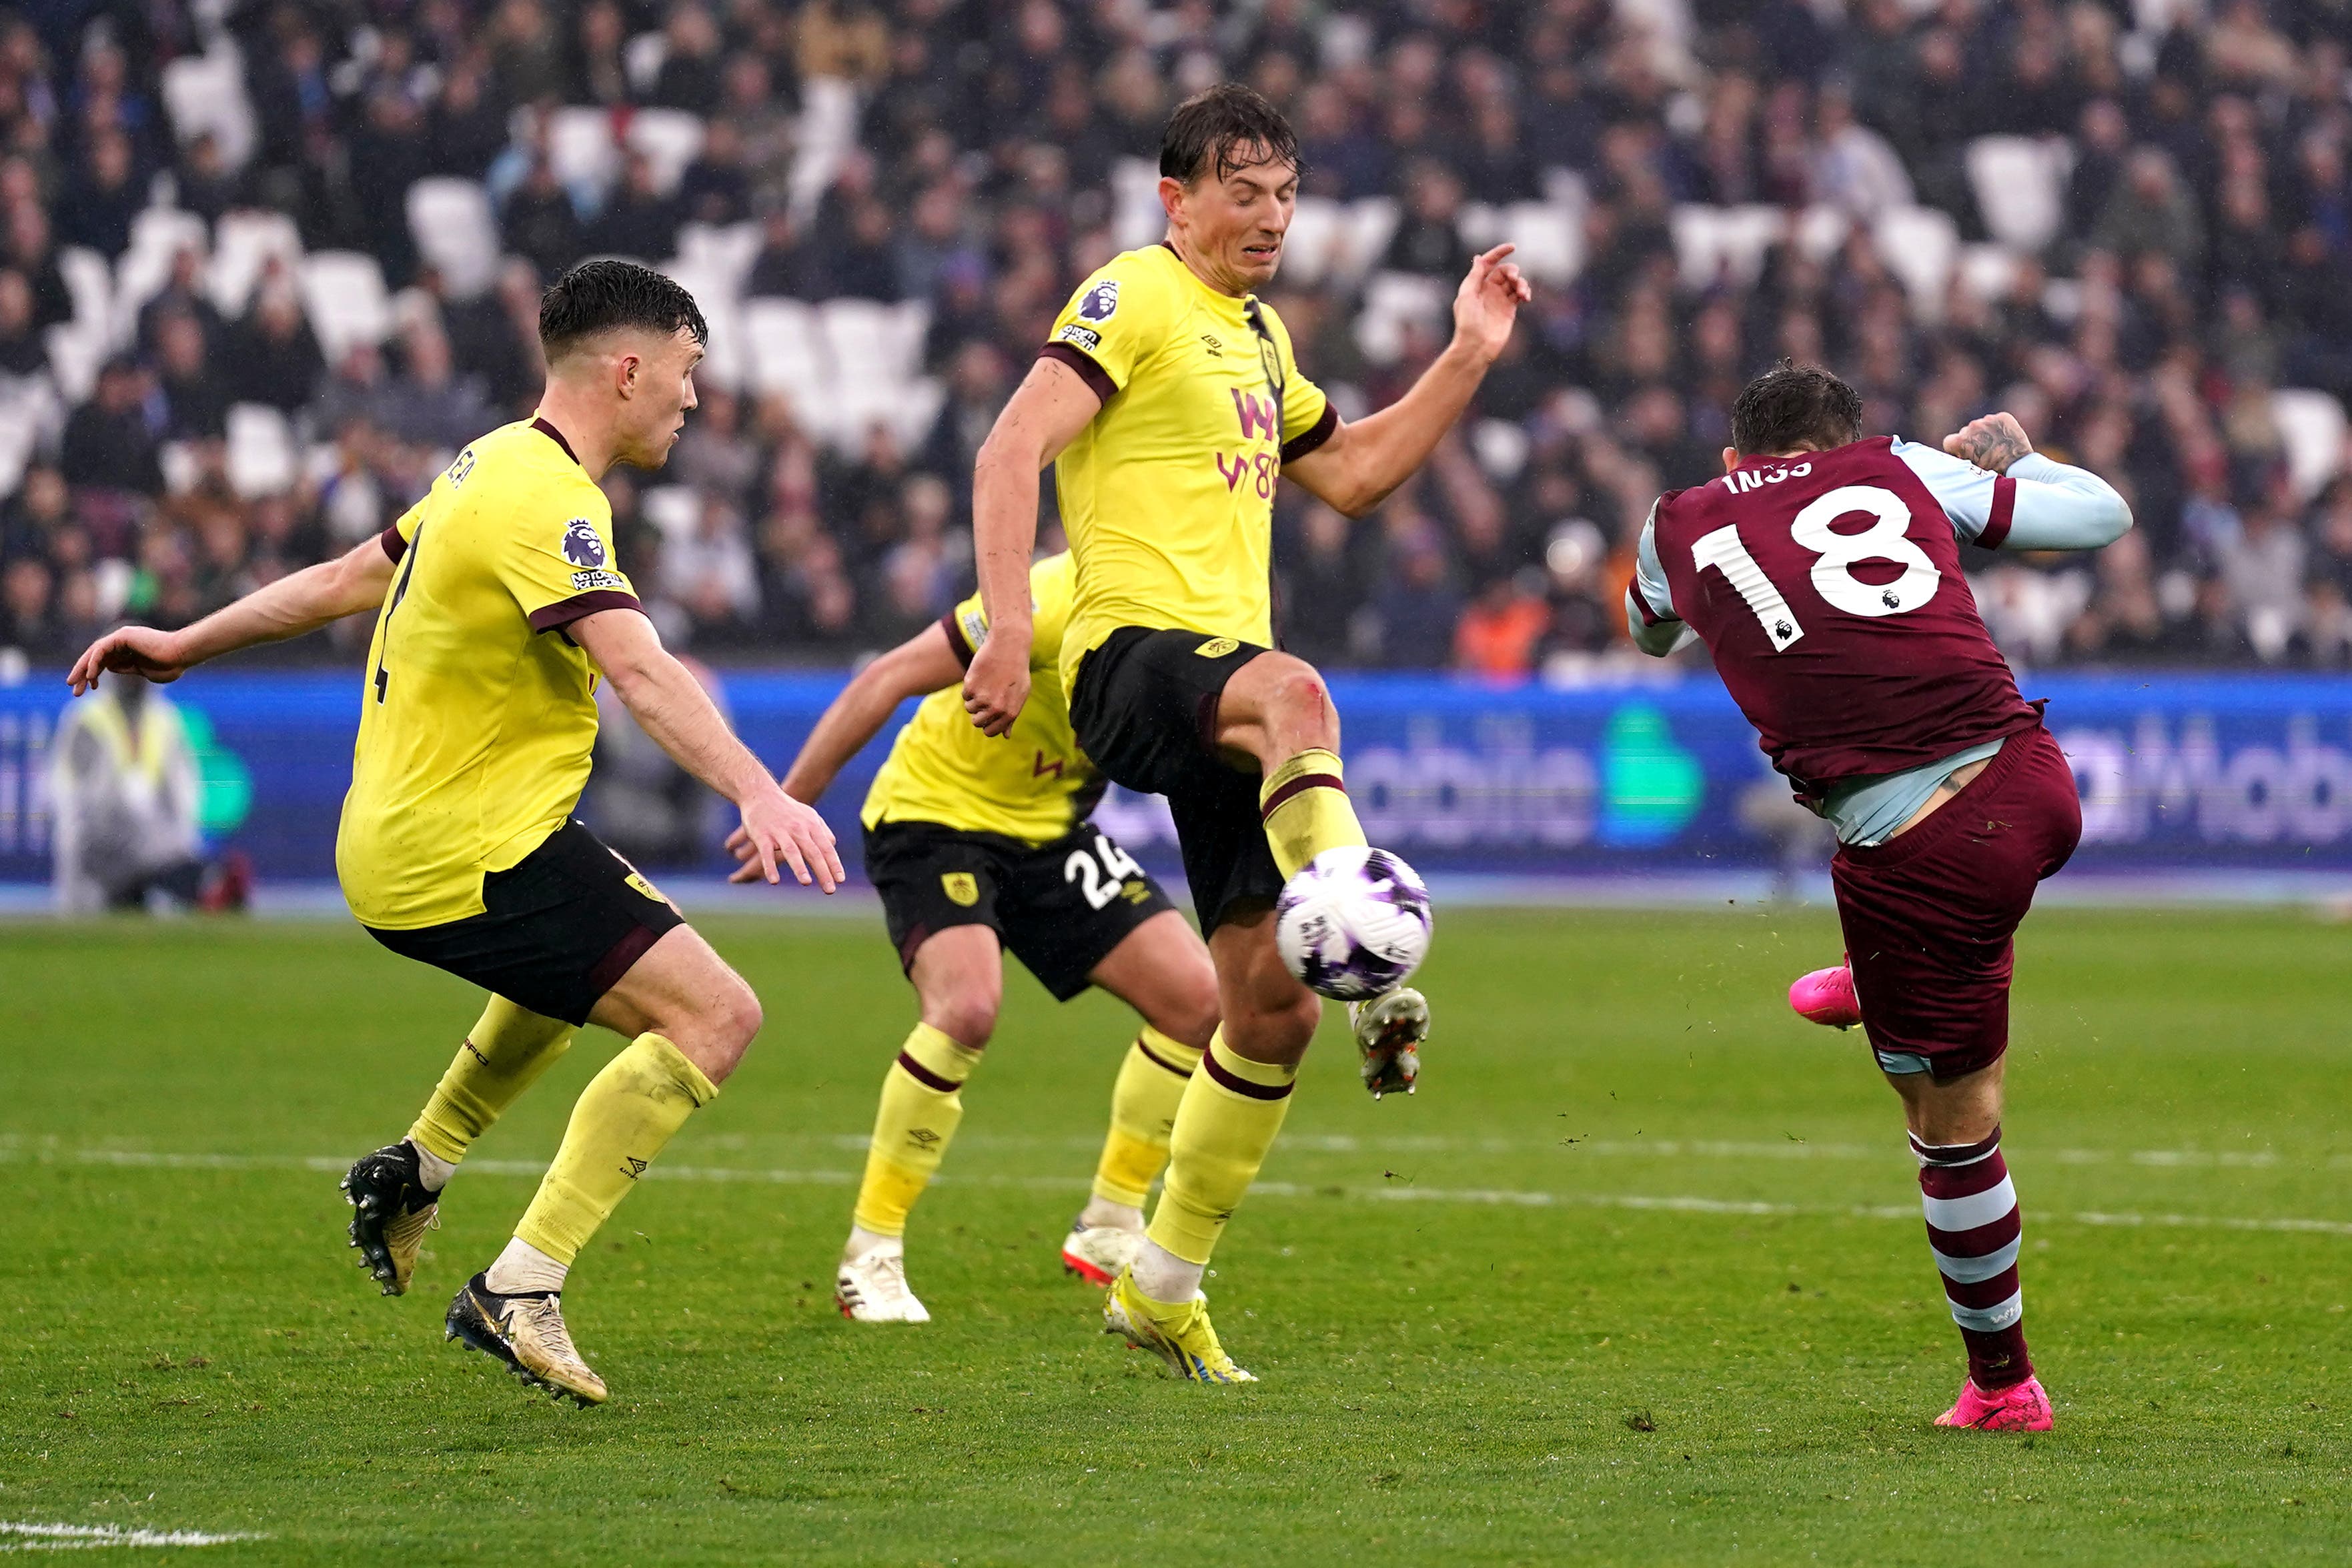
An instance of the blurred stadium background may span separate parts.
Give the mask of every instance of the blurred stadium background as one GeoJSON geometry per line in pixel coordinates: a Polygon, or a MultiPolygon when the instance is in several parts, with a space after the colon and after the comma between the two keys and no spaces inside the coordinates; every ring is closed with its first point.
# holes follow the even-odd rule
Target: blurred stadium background
{"type": "MultiPolygon", "coordinates": [[[[666,472],[612,479],[624,558],[667,639],[707,663],[748,737],[780,765],[850,664],[915,632],[971,589],[968,497],[973,452],[1076,279],[1160,231],[1152,160],[1166,108],[1211,80],[1245,78],[1289,110],[1308,169],[1276,297],[1310,370],[1351,415],[1394,397],[1443,343],[1450,292],[1473,247],[1513,238],[1538,292],[1471,416],[1421,477],[1360,526],[1286,491],[1276,518],[1286,643],[1344,676],[1352,778],[1380,836],[1440,874],[1634,876],[1649,893],[1803,884],[1827,856],[1703,666],[1651,667],[1626,645],[1619,595],[1650,500],[1712,472],[1737,387],[1781,353],[1832,365],[1866,392],[1870,427],[1935,438],[1996,405],[2126,491],[2139,528],[2094,560],[1973,559],[1978,601],[2077,760],[2090,816],[2076,890],[2277,895],[2352,884],[2351,496],[2343,399],[2352,392],[2352,5],[2329,0],[1375,0],[1371,3],[904,0],[48,0],[0,14],[0,883],[47,880],[58,673],[92,634],[126,617],[173,626],[384,527],[474,433],[530,408],[538,382],[532,313],[541,280],[588,254],[636,256],[690,284],[713,323],[703,407],[666,472]]],[[[362,623],[177,685],[212,837],[251,853],[268,884],[329,876],[362,623]]],[[[701,862],[711,826],[616,726],[590,803],[604,831],[659,863],[701,862]]],[[[1105,810],[1130,844],[1168,848],[1153,803],[1115,795],[1105,810]]],[[[850,777],[826,804],[846,827],[863,779],[850,777]]]]}

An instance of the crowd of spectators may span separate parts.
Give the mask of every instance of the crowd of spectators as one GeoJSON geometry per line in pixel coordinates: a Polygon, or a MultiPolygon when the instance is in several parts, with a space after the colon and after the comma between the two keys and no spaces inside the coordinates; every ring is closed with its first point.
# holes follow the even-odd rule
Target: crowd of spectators
{"type": "Polygon", "coordinates": [[[1869,428],[1934,439],[1993,406],[2013,409],[2045,448],[2116,480],[2140,526],[2094,560],[1972,558],[1980,602],[2003,647],[2025,661],[2352,663],[2352,497],[2337,405],[2352,389],[2352,5],[2331,0],[56,0],[0,16],[0,647],[54,663],[120,617],[175,624],[382,528],[468,436],[528,409],[537,386],[536,290],[581,256],[731,250],[745,296],[872,303],[917,324],[921,414],[851,426],[715,345],[702,404],[667,473],[611,478],[622,556],[669,638],[714,658],[837,660],[908,635],[969,589],[971,457],[1075,282],[1150,226],[1132,172],[1178,96],[1220,78],[1246,79],[1287,109],[1301,131],[1307,192],[1328,215],[1385,211],[1373,254],[1297,265],[1273,290],[1308,371],[1353,415],[1396,396],[1444,342],[1444,302],[1476,241],[1524,212],[1559,219],[1533,304],[1461,430],[1370,520],[1353,524],[1285,487],[1276,551],[1288,645],[1326,663],[1571,676],[1622,659],[1629,548],[1655,494],[1715,473],[1734,392],[1780,355],[1832,366],[1864,392],[1869,428]],[[478,181],[499,254],[478,278],[453,277],[407,200],[419,180],[478,181]],[[2021,241],[1974,158],[1988,135],[2049,160],[2053,218],[2021,241]],[[375,329],[329,329],[302,256],[371,256],[389,304],[375,329]],[[225,284],[215,239],[257,211],[290,218],[300,254],[272,252],[225,284]],[[615,132],[610,169],[585,173],[560,143],[558,110],[587,108],[615,132]],[[1965,262],[1926,279],[1892,219],[1935,213],[1965,262]],[[1792,214],[1745,256],[1708,249],[1703,212],[1792,214]],[[697,127],[683,157],[625,132],[662,115],[697,127]],[[187,237],[156,267],[141,240],[162,206],[187,237]],[[255,465],[239,446],[253,430],[287,432],[291,460],[255,465]],[[205,92],[171,91],[176,61],[233,62],[205,92]]]}

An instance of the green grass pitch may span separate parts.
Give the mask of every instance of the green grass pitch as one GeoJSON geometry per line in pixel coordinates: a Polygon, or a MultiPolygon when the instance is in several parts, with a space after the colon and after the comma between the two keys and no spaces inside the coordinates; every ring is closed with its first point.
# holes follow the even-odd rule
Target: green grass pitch
{"type": "Polygon", "coordinates": [[[926,1329],[855,1329],[833,1312],[828,1289],[875,1090],[910,1006],[880,933],[863,921],[716,922],[708,929],[766,998],[769,1026],[745,1067],[583,1259],[566,1308],[615,1398],[593,1412],[550,1405],[440,1337],[448,1294],[499,1245],[610,1038],[592,1034],[477,1152],[407,1298],[381,1300],[344,1248],[341,1163],[399,1134],[474,1016],[476,995],[334,925],[0,926],[0,1521],[260,1536],[192,1554],[235,1563],[2344,1563],[2352,1543],[2352,1122],[2347,1119],[2346,931],[2289,914],[2044,912],[2022,940],[2007,1145],[2025,1207],[2027,1322],[2061,1427],[2038,1439],[1933,1430],[1961,1375],[1895,1107],[1859,1041],[1791,1019],[1785,984],[1837,952],[1824,912],[1448,914],[1424,977],[1439,1019],[1418,1096],[1370,1103],[1337,1023],[1328,1024],[1260,1192],[1236,1220],[1209,1285],[1226,1342],[1265,1382],[1228,1391],[1178,1385],[1098,1333],[1098,1297],[1057,1269],[1056,1237],[1083,1196],[1129,1015],[1099,997],[1061,1009],[1017,977],[942,1181],[915,1218],[910,1273],[938,1320],[926,1329]]]}

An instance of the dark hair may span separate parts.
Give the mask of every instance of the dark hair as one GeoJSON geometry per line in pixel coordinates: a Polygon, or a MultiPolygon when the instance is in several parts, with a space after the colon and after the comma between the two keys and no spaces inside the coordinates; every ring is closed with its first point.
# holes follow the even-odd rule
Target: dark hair
{"type": "Polygon", "coordinates": [[[618,329],[637,329],[666,336],[685,328],[699,344],[708,344],[707,323],[690,291],[663,274],[635,263],[612,258],[596,258],[578,264],[562,275],[541,295],[538,328],[544,352],[551,364],[588,337],[618,329]]]}
{"type": "Polygon", "coordinates": [[[1281,162],[1300,168],[1297,140],[1286,118],[1265,98],[1248,87],[1229,83],[1204,89],[1183,100],[1171,114],[1163,134],[1160,161],[1160,174],[1189,183],[1212,172],[1221,181],[1239,169],[1259,162],[1281,162]]]}
{"type": "Polygon", "coordinates": [[[1810,366],[1801,367],[1785,359],[1748,384],[1734,403],[1731,421],[1731,444],[1742,455],[1785,453],[1806,444],[1823,450],[1847,444],[1861,439],[1862,401],[1855,390],[1828,371],[1810,366]]]}

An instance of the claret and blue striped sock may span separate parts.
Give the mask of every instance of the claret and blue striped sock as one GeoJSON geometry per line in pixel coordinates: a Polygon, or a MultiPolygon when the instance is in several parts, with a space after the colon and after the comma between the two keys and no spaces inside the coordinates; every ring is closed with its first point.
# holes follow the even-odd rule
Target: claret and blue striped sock
{"type": "Polygon", "coordinates": [[[1919,1165],[1923,1206],[1929,1241],[1954,1319],[1966,1345],[1970,1378],[1979,1389],[1992,1390],[2021,1383],[2034,1374],[2021,1324],[2022,1306],[2018,1265],[2022,1227],[2016,1195],[2000,1148],[1998,1127],[1978,1144],[1931,1145],[1913,1135],[1910,1147],[1919,1165]]]}

